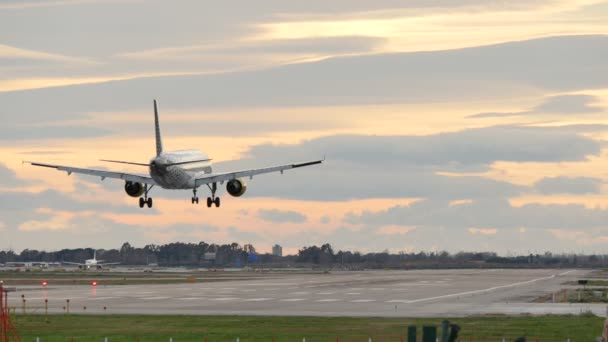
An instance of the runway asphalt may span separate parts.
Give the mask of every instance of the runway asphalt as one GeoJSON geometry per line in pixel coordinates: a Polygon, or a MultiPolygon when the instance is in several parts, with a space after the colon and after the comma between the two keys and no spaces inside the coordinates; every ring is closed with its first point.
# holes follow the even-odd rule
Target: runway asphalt
{"type": "Polygon", "coordinates": [[[68,298],[71,313],[187,314],[252,315],[372,316],[395,317],[423,317],[460,316],[488,314],[578,314],[587,310],[601,316],[606,316],[606,304],[559,304],[530,302],[537,296],[558,291],[564,282],[583,278],[589,271],[577,270],[553,270],[441,270],[334,272],[327,274],[271,274],[263,278],[177,284],[105,286],[102,281],[96,286],[54,286],[50,284],[46,289],[39,286],[23,286],[9,296],[9,306],[15,307],[18,313],[23,309],[22,294],[25,299],[26,312],[44,313],[44,300],[48,299],[48,312],[53,313],[64,313],[68,298]]]}

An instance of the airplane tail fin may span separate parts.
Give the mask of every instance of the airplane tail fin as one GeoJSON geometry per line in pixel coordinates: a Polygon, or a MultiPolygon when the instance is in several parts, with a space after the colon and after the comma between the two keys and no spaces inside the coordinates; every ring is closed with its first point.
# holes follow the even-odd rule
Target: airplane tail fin
{"type": "Polygon", "coordinates": [[[93,258],[95,261],[96,257],[96,250],[94,250],[94,256],[93,258]]]}
{"type": "Polygon", "coordinates": [[[155,101],[154,99],[154,106],[155,124],[156,144],[156,148],[157,156],[161,154],[163,150],[159,122],[156,99],[155,101]]]}

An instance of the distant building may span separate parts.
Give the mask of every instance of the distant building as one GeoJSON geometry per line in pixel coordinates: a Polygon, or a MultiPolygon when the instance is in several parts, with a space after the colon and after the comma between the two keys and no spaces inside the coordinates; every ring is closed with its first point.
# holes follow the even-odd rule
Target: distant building
{"type": "Polygon", "coordinates": [[[282,247],[280,245],[276,244],[272,247],[272,255],[282,257],[282,247]]]}
{"type": "Polygon", "coordinates": [[[214,252],[208,252],[204,254],[204,259],[207,261],[214,261],[216,258],[216,253],[214,252]]]}

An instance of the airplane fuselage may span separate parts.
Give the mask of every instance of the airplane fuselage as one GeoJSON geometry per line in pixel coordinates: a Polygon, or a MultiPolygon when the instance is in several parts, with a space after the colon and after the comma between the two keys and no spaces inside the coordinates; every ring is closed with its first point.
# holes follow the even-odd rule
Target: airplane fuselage
{"type": "Polygon", "coordinates": [[[182,150],[184,151],[163,152],[158,156],[151,159],[149,169],[150,175],[158,185],[166,189],[192,189],[196,188],[196,178],[203,174],[210,174],[212,171],[212,166],[207,155],[200,151],[196,150],[182,150]],[[187,163],[182,165],[170,165],[176,163],[187,163]],[[201,162],[191,162],[202,160],[201,162]]]}

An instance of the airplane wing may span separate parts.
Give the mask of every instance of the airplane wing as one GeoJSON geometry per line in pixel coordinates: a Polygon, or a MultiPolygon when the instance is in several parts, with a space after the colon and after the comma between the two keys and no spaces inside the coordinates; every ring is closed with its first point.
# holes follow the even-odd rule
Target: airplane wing
{"type": "Polygon", "coordinates": [[[56,169],[60,171],[65,171],[69,176],[73,173],[85,174],[95,176],[101,177],[102,180],[109,178],[122,179],[126,181],[136,182],[145,184],[156,185],[155,181],[151,177],[140,175],[118,172],[80,168],[65,166],[25,161],[23,163],[28,163],[34,166],[38,166],[56,169]]]}
{"type": "Polygon", "coordinates": [[[114,263],[97,263],[96,266],[101,266],[116,265],[121,264],[120,262],[116,262],[114,263]]]}
{"type": "Polygon", "coordinates": [[[245,170],[232,172],[212,174],[205,175],[204,177],[198,178],[196,180],[196,186],[199,186],[217,182],[222,183],[233,179],[247,177],[251,178],[256,175],[275,172],[282,172],[286,170],[308,166],[312,165],[321,164],[325,159],[296,164],[290,164],[258,169],[245,170]]]}
{"type": "Polygon", "coordinates": [[[81,266],[83,266],[86,264],[80,263],[68,262],[63,261],[60,263],[64,264],[75,265],[81,266]]]}

